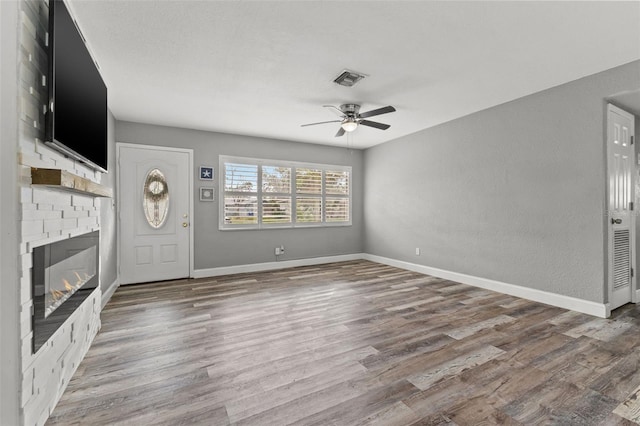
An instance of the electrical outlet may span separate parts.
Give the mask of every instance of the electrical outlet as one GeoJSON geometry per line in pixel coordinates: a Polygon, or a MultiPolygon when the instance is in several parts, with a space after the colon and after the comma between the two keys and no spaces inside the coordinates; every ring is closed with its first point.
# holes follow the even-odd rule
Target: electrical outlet
{"type": "Polygon", "coordinates": [[[420,248],[416,248],[415,250],[415,254],[418,255],[420,255],[420,248]]]}
{"type": "Polygon", "coordinates": [[[280,247],[276,247],[275,250],[275,254],[276,256],[281,255],[281,249],[280,247]]]}

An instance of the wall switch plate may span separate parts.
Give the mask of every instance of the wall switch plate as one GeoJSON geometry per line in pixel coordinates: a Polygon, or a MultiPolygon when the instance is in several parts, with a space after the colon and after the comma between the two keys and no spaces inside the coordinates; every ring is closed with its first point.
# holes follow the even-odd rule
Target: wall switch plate
{"type": "Polygon", "coordinates": [[[420,248],[416,248],[415,250],[415,254],[418,255],[420,255],[420,248]]]}

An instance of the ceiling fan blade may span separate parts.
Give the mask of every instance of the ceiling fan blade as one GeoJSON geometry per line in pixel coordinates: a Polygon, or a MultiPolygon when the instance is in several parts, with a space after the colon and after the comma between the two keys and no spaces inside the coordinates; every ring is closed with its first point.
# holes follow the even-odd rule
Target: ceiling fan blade
{"type": "Polygon", "coordinates": [[[345,134],[345,130],[341,127],[340,128],[336,134],[335,133],[335,137],[340,137],[344,135],[345,134]]]}
{"type": "Polygon", "coordinates": [[[359,124],[383,130],[390,128],[390,125],[372,121],[366,120],[360,120],[359,124]]]}
{"type": "Polygon", "coordinates": [[[337,107],[336,107],[332,105],[323,105],[324,108],[331,108],[333,112],[335,112],[338,116],[343,117],[345,116],[344,112],[337,107]]]}
{"type": "Polygon", "coordinates": [[[301,127],[311,126],[315,125],[331,123],[340,122],[342,122],[342,120],[333,120],[329,121],[320,122],[305,124],[301,125],[301,127]]]}
{"type": "Polygon", "coordinates": [[[392,106],[387,106],[381,108],[369,111],[359,114],[360,119],[361,118],[365,118],[374,116],[388,113],[396,111],[396,109],[392,106]]]}

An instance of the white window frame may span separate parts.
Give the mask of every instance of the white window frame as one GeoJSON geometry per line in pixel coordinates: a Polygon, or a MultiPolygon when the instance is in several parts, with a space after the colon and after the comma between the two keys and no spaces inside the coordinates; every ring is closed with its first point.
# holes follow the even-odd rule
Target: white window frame
{"type": "Polygon", "coordinates": [[[308,228],[339,227],[352,226],[353,205],[352,200],[353,188],[352,166],[346,166],[312,163],[265,159],[220,155],[218,171],[219,193],[219,231],[238,230],[275,229],[308,228]],[[258,166],[257,193],[247,193],[247,195],[257,195],[258,213],[258,224],[225,224],[225,163],[238,163],[258,166]],[[286,167],[291,168],[291,223],[262,224],[262,200],[263,196],[283,195],[279,193],[262,192],[262,166],[286,167]],[[321,222],[309,223],[296,223],[297,216],[296,205],[296,168],[313,168],[322,170],[322,209],[321,222]],[[349,220],[342,222],[326,222],[326,198],[341,197],[334,194],[326,194],[325,183],[325,171],[347,171],[349,176],[349,195],[342,198],[348,199],[349,209],[349,220]]]}

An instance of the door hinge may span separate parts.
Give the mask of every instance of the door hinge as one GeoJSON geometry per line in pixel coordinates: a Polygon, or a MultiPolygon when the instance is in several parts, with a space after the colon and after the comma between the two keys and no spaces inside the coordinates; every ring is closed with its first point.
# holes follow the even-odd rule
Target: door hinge
{"type": "Polygon", "coordinates": [[[630,144],[633,145],[634,143],[634,137],[632,134],[630,137],[630,144]]]}
{"type": "Polygon", "coordinates": [[[634,210],[634,202],[629,202],[629,210],[632,211],[634,210]]]}
{"type": "Polygon", "coordinates": [[[630,273],[631,271],[631,277],[634,277],[634,270],[632,267],[630,273]]]}

